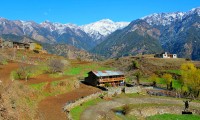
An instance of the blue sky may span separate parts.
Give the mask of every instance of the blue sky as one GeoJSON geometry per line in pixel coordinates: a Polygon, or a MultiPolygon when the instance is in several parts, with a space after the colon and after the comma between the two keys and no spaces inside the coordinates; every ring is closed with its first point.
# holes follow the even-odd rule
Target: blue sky
{"type": "Polygon", "coordinates": [[[110,19],[114,21],[131,21],[153,13],[169,12],[180,11],[184,12],[196,7],[200,7],[200,0],[1,0],[0,5],[0,16],[12,20],[30,20],[34,21],[38,23],[48,20],[52,22],[68,23],[72,23],[80,25],[86,24],[100,20],[106,18],[110,19]]]}

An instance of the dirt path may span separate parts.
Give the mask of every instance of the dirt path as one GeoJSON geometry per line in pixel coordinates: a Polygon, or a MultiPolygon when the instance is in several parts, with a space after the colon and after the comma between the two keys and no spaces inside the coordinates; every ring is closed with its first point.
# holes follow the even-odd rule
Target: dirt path
{"type": "Polygon", "coordinates": [[[14,62],[10,62],[6,65],[3,65],[1,70],[0,68],[0,80],[5,84],[9,84],[7,83],[11,82],[11,80],[10,75],[12,71],[17,69],[19,66],[19,64],[14,62]]]}
{"type": "Polygon", "coordinates": [[[82,97],[87,96],[89,95],[97,92],[100,91],[99,89],[91,86],[87,86],[87,85],[82,84],[81,83],[80,88],[74,90],[65,94],[63,94],[61,95],[48,97],[40,102],[39,105],[39,111],[41,115],[40,116],[42,115],[42,119],[49,120],[63,120],[67,119],[66,116],[66,114],[62,111],[62,107],[64,106],[66,102],[78,99],[82,97]]]}
{"type": "MultiPolygon", "coordinates": [[[[183,106],[184,104],[182,100],[173,99],[167,98],[160,98],[146,97],[144,98],[117,98],[110,101],[101,102],[96,105],[90,107],[83,112],[81,116],[81,120],[98,120],[101,115],[106,115],[108,116],[112,114],[110,111],[115,108],[128,104],[142,104],[147,103],[164,104],[171,104],[177,106],[175,105],[183,106]]],[[[192,102],[190,104],[191,107],[199,107],[200,109],[200,103],[196,103],[192,102]]]]}

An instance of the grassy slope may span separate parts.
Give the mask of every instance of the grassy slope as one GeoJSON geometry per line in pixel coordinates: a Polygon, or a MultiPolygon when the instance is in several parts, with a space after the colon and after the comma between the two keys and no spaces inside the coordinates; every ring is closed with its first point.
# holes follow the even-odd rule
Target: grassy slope
{"type": "Polygon", "coordinates": [[[148,117],[147,120],[199,120],[200,118],[200,116],[196,115],[182,115],[168,114],[164,114],[160,115],[157,115],[148,117]]]}
{"type": "Polygon", "coordinates": [[[80,120],[80,116],[83,111],[90,106],[94,105],[99,102],[104,101],[102,99],[98,98],[97,99],[91,100],[84,103],[80,106],[78,106],[72,109],[70,112],[73,119],[74,120],[80,120]]]}

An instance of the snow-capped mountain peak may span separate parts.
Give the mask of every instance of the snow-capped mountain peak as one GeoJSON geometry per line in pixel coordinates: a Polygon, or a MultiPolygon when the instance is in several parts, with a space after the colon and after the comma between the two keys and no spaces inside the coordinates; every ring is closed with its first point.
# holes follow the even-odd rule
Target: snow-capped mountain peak
{"type": "Polygon", "coordinates": [[[151,25],[162,25],[164,26],[169,25],[173,22],[179,19],[181,20],[185,14],[184,12],[175,12],[171,13],[156,13],[140,18],[144,20],[151,25]]]}
{"type": "Polygon", "coordinates": [[[80,27],[74,24],[68,23],[69,24],[56,23],[52,23],[48,21],[44,21],[44,22],[40,24],[41,26],[50,30],[51,32],[56,31],[60,34],[66,33],[65,32],[67,28],[77,31],[75,30],[78,30],[79,29],[80,31],[80,27]]]}
{"type": "Polygon", "coordinates": [[[194,8],[190,10],[187,14],[188,15],[194,14],[198,14],[200,17],[200,7],[196,7],[198,8],[194,8]]]}
{"type": "Polygon", "coordinates": [[[112,20],[108,19],[103,19],[96,22],[110,23],[114,23],[112,20]]]}
{"type": "Polygon", "coordinates": [[[81,26],[82,30],[88,34],[89,34],[89,36],[96,40],[98,40],[105,37],[106,36],[110,34],[115,31],[115,30],[124,28],[125,27],[130,23],[128,22],[113,22],[112,20],[108,19],[102,19],[102,20],[89,24],[81,26]]]}

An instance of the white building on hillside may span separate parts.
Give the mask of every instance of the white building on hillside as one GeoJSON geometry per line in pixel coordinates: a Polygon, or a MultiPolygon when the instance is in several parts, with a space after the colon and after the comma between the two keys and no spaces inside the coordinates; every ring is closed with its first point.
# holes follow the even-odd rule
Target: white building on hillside
{"type": "Polygon", "coordinates": [[[155,57],[160,58],[177,58],[177,54],[170,54],[166,52],[164,52],[160,54],[155,54],[154,58],[155,57]]]}

